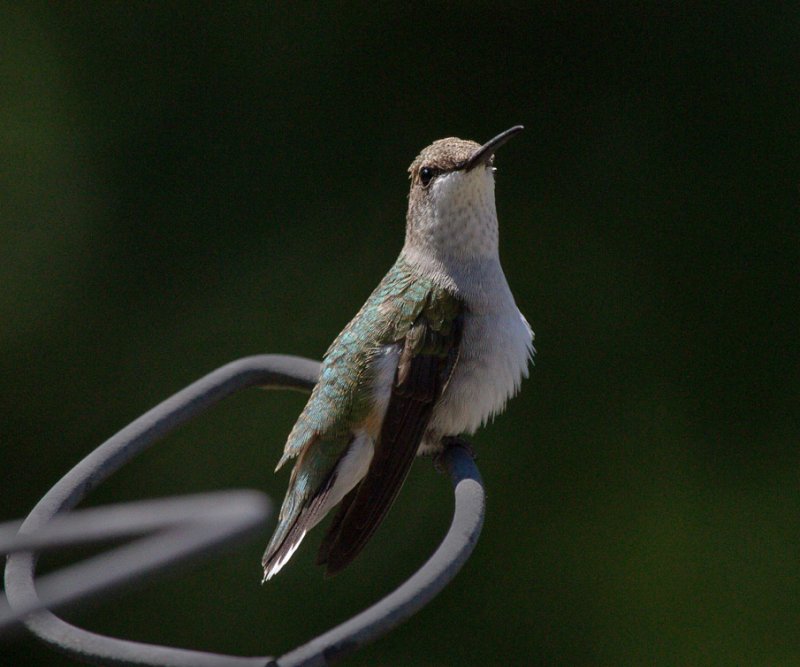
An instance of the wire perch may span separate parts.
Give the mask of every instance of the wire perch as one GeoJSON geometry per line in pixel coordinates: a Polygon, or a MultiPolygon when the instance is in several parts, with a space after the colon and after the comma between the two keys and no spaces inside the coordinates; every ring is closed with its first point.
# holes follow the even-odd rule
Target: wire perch
{"type": "Polygon", "coordinates": [[[450,528],[437,550],[413,576],[382,600],[338,626],[278,658],[225,655],[135,642],[96,634],[68,624],[53,613],[50,609],[97,595],[193,556],[203,555],[250,535],[266,518],[270,506],[264,495],[253,491],[233,491],[70,512],[89,493],[120,467],[183,423],[200,414],[225,397],[251,386],[309,391],[316,382],[320,364],[307,359],[281,355],[258,355],[237,360],[211,372],[150,410],[90,453],[46,493],[22,524],[0,524],[0,552],[10,554],[4,571],[7,602],[0,597],[0,630],[21,622],[38,638],[55,649],[88,663],[106,665],[166,667],[289,667],[326,665],[382,636],[417,612],[451,581],[469,557],[481,532],[486,501],[480,476],[469,452],[457,443],[447,448],[443,459],[454,486],[455,508],[450,528]],[[150,532],[167,525],[171,531],[146,538],[36,580],[35,573],[38,550],[150,532]],[[212,521],[202,519],[215,504],[212,521]],[[228,523],[216,532],[209,527],[228,523]],[[153,514],[161,515],[162,523],[153,520],[153,514]]]}

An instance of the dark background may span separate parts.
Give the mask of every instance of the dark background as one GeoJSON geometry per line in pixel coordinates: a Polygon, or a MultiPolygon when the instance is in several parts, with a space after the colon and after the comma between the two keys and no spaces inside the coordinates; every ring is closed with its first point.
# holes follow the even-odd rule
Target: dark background
{"type": "MultiPolygon", "coordinates": [[[[0,520],[19,517],[84,454],[154,404],[220,364],[248,354],[279,351],[318,358],[389,267],[402,245],[409,162],[431,140],[452,135],[483,141],[518,122],[527,130],[499,153],[497,191],[503,264],[518,303],[537,333],[538,363],[508,412],[475,437],[489,502],[484,534],[471,561],[438,599],[401,628],[349,661],[351,665],[658,665],[800,664],[800,555],[798,282],[798,157],[800,145],[800,12],[752,3],[724,11],[669,3],[586,10],[581,2],[467,3],[416,6],[291,5],[287,3],[3,5],[0,11],[0,285],[0,520]]],[[[399,583],[421,564],[441,537],[451,514],[450,484],[420,460],[391,515],[358,562],[328,581],[312,561],[322,531],[314,532],[279,577],[261,588],[258,563],[270,531],[231,554],[65,616],[96,631],[145,641],[242,654],[278,654],[341,622],[399,583]]],[[[92,495],[91,504],[233,487],[254,487],[281,499],[289,475],[271,473],[304,397],[252,391],[231,399],[136,460],[92,495]]],[[[73,664],[20,637],[2,642],[3,665],[73,664]]]]}

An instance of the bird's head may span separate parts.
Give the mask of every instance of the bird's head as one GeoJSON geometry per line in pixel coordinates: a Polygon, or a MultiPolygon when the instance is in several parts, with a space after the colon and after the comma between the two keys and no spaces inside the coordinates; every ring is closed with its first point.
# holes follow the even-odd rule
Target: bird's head
{"type": "Polygon", "coordinates": [[[407,220],[406,245],[407,250],[430,252],[436,255],[468,258],[497,255],[497,221],[494,196],[494,152],[524,128],[518,124],[482,145],[472,141],[455,138],[440,139],[422,150],[409,168],[411,183],[407,220]]]}

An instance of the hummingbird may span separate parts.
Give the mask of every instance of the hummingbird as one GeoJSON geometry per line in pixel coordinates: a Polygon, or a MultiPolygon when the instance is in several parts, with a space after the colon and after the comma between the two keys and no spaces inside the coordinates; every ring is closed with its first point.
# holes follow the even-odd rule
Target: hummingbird
{"type": "Polygon", "coordinates": [[[339,505],[318,551],[317,564],[324,566],[328,575],[338,573],[356,557],[375,532],[398,495],[416,454],[440,455],[449,439],[471,434],[501,411],[518,390],[533,358],[533,331],[516,304],[499,261],[494,152],[524,128],[517,124],[482,145],[457,138],[444,138],[423,149],[409,167],[410,185],[404,245],[394,265],[325,353],[317,383],[289,436],[275,472],[292,459],[296,459],[274,533],[262,558],[263,582],[274,576],[291,558],[309,530],[339,505]]]}

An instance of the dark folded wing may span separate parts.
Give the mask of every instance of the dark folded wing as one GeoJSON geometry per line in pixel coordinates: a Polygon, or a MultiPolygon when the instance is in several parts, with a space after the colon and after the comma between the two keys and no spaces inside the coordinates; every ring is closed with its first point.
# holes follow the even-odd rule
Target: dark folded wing
{"type": "Polygon", "coordinates": [[[343,500],[319,550],[317,562],[326,565],[327,574],[334,574],[344,568],[357,556],[382,521],[397,495],[408,473],[428,424],[433,408],[449,379],[457,360],[463,325],[463,303],[447,294],[448,303],[442,304],[440,291],[437,299],[426,306],[405,337],[392,392],[370,467],[364,479],[343,500]]]}

